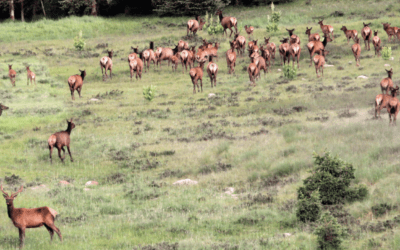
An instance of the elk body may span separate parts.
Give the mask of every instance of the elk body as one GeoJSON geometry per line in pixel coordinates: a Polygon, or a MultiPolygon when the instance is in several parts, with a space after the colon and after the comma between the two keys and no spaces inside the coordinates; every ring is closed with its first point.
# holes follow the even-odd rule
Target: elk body
{"type": "Polygon", "coordinates": [[[264,77],[267,71],[268,73],[268,69],[267,64],[265,59],[256,52],[254,52],[251,56],[251,62],[256,64],[256,65],[258,68],[258,73],[257,77],[260,78],[260,73],[262,69],[264,72],[264,77]]]}
{"type": "Polygon", "coordinates": [[[247,71],[249,75],[249,78],[253,86],[257,86],[256,85],[255,81],[256,79],[259,75],[259,69],[256,64],[252,62],[252,63],[249,64],[247,71]]]}
{"type": "Polygon", "coordinates": [[[0,117],[2,115],[2,111],[5,110],[9,109],[9,107],[5,106],[0,103],[0,117]]]}
{"type": "Polygon", "coordinates": [[[299,61],[300,57],[301,49],[299,45],[296,41],[296,38],[292,36],[291,41],[291,43],[289,49],[289,54],[288,63],[290,59],[290,57],[292,57],[293,65],[293,69],[294,67],[294,62],[297,57],[297,68],[299,68],[299,61]]]}
{"type": "Polygon", "coordinates": [[[180,52],[186,49],[187,50],[189,50],[189,47],[188,42],[181,40],[178,42],[177,48],[177,52],[180,52]]]}
{"type": "Polygon", "coordinates": [[[228,65],[229,71],[228,73],[230,74],[234,73],[236,64],[236,52],[234,51],[237,46],[238,46],[236,42],[237,41],[230,41],[230,47],[231,47],[226,53],[227,67],[228,65]]]}
{"type": "Polygon", "coordinates": [[[177,55],[173,55],[171,58],[172,67],[172,71],[175,72],[176,72],[179,61],[179,59],[177,55]]]}
{"type": "Polygon", "coordinates": [[[234,39],[237,43],[238,44],[237,48],[237,52],[242,55],[245,51],[246,41],[245,37],[240,35],[239,33],[235,33],[235,35],[234,39]]]}
{"type": "Polygon", "coordinates": [[[290,44],[297,43],[299,46],[300,44],[300,39],[297,35],[293,34],[293,33],[295,29],[290,30],[286,29],[287,30],[289,34],[290,44]]]}
{"type": "Polygon", "coordinates": [[[227,35],[227,33],[226,29],[228,29],[232,32],[231,33],[229,37],[231,37],[231,36],[233,32],[232,27],[236,28],[235,29],[236,34],[237,32],[237,20],[235,17],[231,17],[227,16],[228,17],[223,17],[222,11],[220,10],[218,10],[216,14],[217,15],[219,16],[220,22],[224,29],[224,33],[227,35]]]}
{"type": "Polygon", "coordinates": [[[1,184],[0,188],[6,201],[8,215],[15,227],[17,227],[19,231],[20,248],[24,247],[25,233],[26,228],[33,228],[40,227],[44,225],[49,232],[52,242],[54,232],[56,232],[62,243],[62,236],[60,230],[54,225],[54,221],[57,214],[55,210],[47,206],[43,207],[35,208],[27,209],[29,208],[14,208],[13,202],[19,193],[23,191],[23,186],[21,186],[19,190],[9,196],[3,189],[1,184]]]}
{"type": "Polygon", "coordinates": [[[312,27],[309,29],[307,26],[305,34],[308,35],[309,41],[309,42],[314,41],[320,41],[320,35],[317,33],[311,34],[312,27]]]}
{"type": "Polygon", "coordinates": [[[209,59],[209,64],[207,66],[207,72],[210,78],[211,83],[211,87],[213,87],[213,82],[215,87],[216,85],[217,76],[218,70],[218,65],[212,61],[213,56],[210,56],[209,59]]]}
{"type": "Polygon", "coordinates": [[[375,51],[375,55],[378,55],[379,58],[380,54],[381,46],[381,41],[379,37],[378,36],[378,31],[374,31],[374,36],[372,40],[373,46],[374,44],[375,51]]]}
{"type": "Polygon", "coordinates": [[[81,73],[81,75],[73,75],[68,78],[68,84],[70,89],[72,100],[75,100],[74,94],[75,90],[78,92],[80,99],[81,97],[81,90],[83,85],[83,81],[86,75],[86,71],[84,69],[83,71],[79,69],[79,70],[81,73]]]}
{"type": "Polygon", "coordinates": [[[276,47],[275,43],[271,42],[269,42],[270,38],[270,36],[268,39],[264,37],[265,42],[266,46],[266,47],[269,51],[270,53],[270,57],[272,61],[272,65],[274,65],[275,55],[276,51],[276,47]]]}
{"type": "Polygon", "coordinates": [[[9,76],[12,86],[15,87],[15,81],[16,75],[16,71],[12,69],[12,64],[7,66],[9,66],[9,76]]]}
{"type": "Polygon", "coordinates": [[[101,58],[100,62],[100,66],[102,71],[102,76],[103,74],[103,67],[105,70],[105,76],[104,74],[103,79],[107,78],[107,70],[111,71],[110,72],[110,77],[112,80],[112,68],[113,64],[112,60],[113,54],[113,50],[109,51],[108,52],[108,57],[106,56],[101,58]]]}
{"type": "Polygon", "coordinates": [[[385,69],[388,74],[388,77],[383,79],[380,83],[380,87],[381,87],[382,94],[384,94],[384,90],[388,95],[388,91],[393,87],[393,83],[392,78],[393,72],[392,68],[389,70],[387,70],[385,69]]]}
{"type": "Polygon", "coordinates": [[[325,20],[321,20],[317,23],[320,24],[321,29],[324,35],[325,35],[331,38],[333,42],[334,39],[333,34],[334,28],[330,25],[324,25],[323,22],[325,20]],[[332,37],[329,36],[333,35],[332,36],[332,37]]]}
{"type": "Polygon", "coordinates": [[[149,49],[144,50],[141,54],[141,58],[144,64],[145,72],[147,72],[146,69],[146,63],[147,65],[147,70],[149,70],[150,65],[149,65],[151,60],[152,61],[154,65],[154,69],[155,69],[156,63],[156,56],[154,50],[154,42],[151,41],[150,44],[149,49]]]}
{"type": "Polygon", "coordinates": [[[289,63],[289,51],[290,45],[288,43],[289,38],[282,38],[284,39],[279,41],[283,44],[279,45],[279,51],[281,59],[281,65],[284,66],[282,65],[286,64],[286,59],[289,63]]]}
{"type": "Polygon", "coordinates": [[[310,55],[310,66],[309,64],[310,68],[312,64],[312,56],[316,53],[318,53],[322,50],[320,49],[325,49],[327,43],[332,41],[330,38],[325,35],[324,34],[324,39],[322,42],[318,41],[312,41],[307,44],[307,47],[309,51],[310,55]]]}
{"type": "MultiPolygon", "coordinates": [[[[265,46],[261,46],[260,51],[261,49],[261,55],[264,59],[266,63],[266,66],[269,67],[271,67],[271,55],[270,51],[266,48],[263,47],[265,46]]],[[[267,72],[268,72],[268,68],[267,68],[267,72]]]]}
{"type": "Polygon", "coordinates": [[[250,37],[252,34],[254,30],[254,27],[253,26],[249,26],[245,25],[244,27],[246,32],[249,36],[249,40],[250,38],[250,37]]]}
{"type": "Polygon", "coordinates": [[[193,85],[193,94],[197,93],[196,92],[195,90],[197,85],[198,92],[200,92],[200,90],[198,82],[200,79],[201,87],[201,92],[203,92],[202,87],[202,80],[204,68],[205,61],[200,61],[199,64],[199,66],[191,69],[190,70],[189,74],[191,78],[193,85]]]}
{"type": "Polygon", "coordinates": [[[391,87],[390,89],[391,91],[391,96],[386,106],[387,107],[387,111],[389,115],[389,125],[396,125],[396,121],[398,113],[400,109],[400,103],[398,99],[396,98],[397,92],[399,89],[398,85],[396,88],[391,87]],[[393,122],[392,120],[393,118],[393,122]]]}
{"type": "Polygon", "coordinates": [[[29,81],[30,79],[31,85],[33,84],[32,81],[34,81],[36,87],[36,77],[35,73],[34,73],[30,70],[29,66],[26,67],[27,73],[27,85],[29,85],[29,81]]]}
{"type": "Polygon", "coordinates": [[[157,63],[157,67],[160,63],[160,70],[161,68],[161,64],[162,60],[168,60],[168,66],[170,66],[171,58],[172,56],[178,52],[178,46],[174,46],[176,47],[174,49],[168,48],[163,48],[161,47],[157,48],[156,52],[155,52],[157,63]]]}
{"type": "Polygon", "coordinates": [[[137,57],[138,58],[133,59],[130,61],[129,62],[130,72],[131,82],[133,77],[133,73],[135,70],[136,74],[136,78],[138,81],[138,76],[141,79],[143,67],[143,60],[142,62],[141,58],[137,57]]]}
{"type": "Polygon", "coordinates": [[[75,123],[74,125],[73,120],[71,117],[70,121],[66,120],[68,124],[67,130],[58,132],[54,134],[51,135],[48,140],[48,145],[50,152],[50,160],[52,164],[52,151],[55,146],[58,150],[58,155],[62,162],[64,162],[65,156],[65,152],[64,148],[66,145],[69,154],[70,156],[71,162],[73,162],[73,159],[70,150],[70,135],[73,128],[75,128],[75,123]],[[61,154],[61,150],[63,151],[64,155],[62,158],[61,154]]]}
{"type": "Polygon", "coordinates": [[[138,57],[139,52],[138,51],[138,47],[135,48],[131,46],[131,48],[133,51],[133,53],[129,54],[128,59],[128,63],[132,60],[138,57]]]}
{"type": "Polygon", "coordinates": [[[341,30],[343,31],[347,39],[349,45],[350,38],[351,40],[352,38],[355,42],[355,40],[358,35],[357,31],[355,30],[349,30],[345,27],[347,26],[342,26],[341,30]]]}
{"type": "Polygon", "coordinates": [[[383,28],[387,34],[388,35],[388,39],[389,43],[391,41],[391,37],[395,36],[396,34],[396,32],[395,27],[390,27],[391,24],[389,23],[381,23],[383,24],[383,28]]]}
{"type": "Polygon", "coordinates": [[[360,63],[361,47],[359,42],[359,38],[356,38],[355,42],[356,43],[352,45],[352,51],[355,58],[357,68],[360,64],[358,63],[360,63]]]}
{"type": "Polygon", "coordinates": [[[187,24],[187,37],[191,32],[195,36],[198,30],[202,30],[203,27],[206,22],[203,20],[198,16],[196,19],[197,20],[189,20],[187,24]]]}
{"type": "Polygon", "coordinates": [[[318,73],[318,71],[322,72],[322,77],[323,75],[323,70],[325,62],[325,58],[329,51],[325,51],[324,49],[321,49],[319,55],[316,55],[313,60],[314,60],[315,67],[317,76],[318,78],[320,77],[318,73]]]}
{"type": "Polygon", "coordinates": [[[362,30],[361,31],[362,36],[364,40],[365,45],[365,49],[369,51],[370,49],[370,41],[372,36],[372,32],[369,26],[372,23],[365,24],[363,21],[363,26],[364,26],[362,30]]]}
{"type": "Polygon", "coordinates": [[[182,71],[184,74],[184,65],[187,72],[187,66],[189,65],[190,70],[193,66],[194,67],[195,49],[195,45],[194,47],[193,45],[192,50],[184,50],[179,54],[180,56],[181,61],[182,65],[182,71]]]}

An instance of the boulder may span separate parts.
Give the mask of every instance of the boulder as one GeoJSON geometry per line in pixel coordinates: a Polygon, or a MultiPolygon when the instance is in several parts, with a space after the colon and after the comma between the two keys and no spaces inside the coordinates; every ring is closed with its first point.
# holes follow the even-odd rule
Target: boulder
{"type": "Polygon", "coordinates": [[[182,179],[184,180],[179,180],[173,183],[173,185],[197,185],[198,183],[199,182],[189,179],[182,179]]]}

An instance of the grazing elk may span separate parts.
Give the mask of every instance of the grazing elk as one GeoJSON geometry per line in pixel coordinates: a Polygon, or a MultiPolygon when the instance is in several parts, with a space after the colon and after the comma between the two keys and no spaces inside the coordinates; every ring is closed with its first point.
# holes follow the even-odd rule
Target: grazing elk
{"type": "Polygon", "coordinates": [[[309,42],[314,41],[320,41],[320,35],[317,33],[311,34],[312,27],[309,29],[307,26],[305,34],[307,34],[309,39],[309,42]]]}
{"type": "Polygon", "coordinates": [[[12,86],[15,87],[15,81],[16,75],[16,71],[12,69],[12,64],[7,66],[9,66],[9,76],[12,86]]]}
{"type": "Polygon", "coordinates": [[[398,113],[400,109],[400,103],[396,96],[399,89],[399,86],[395,87],[397,88],[390,87],[391,92],[391,96],[386,106],[387,107],[387,111],[389,115],[389,125],[396,125],[396,121],[398,113]],[[393,121],[392,123],[392,119],[393,117],[393,121]]]}
{"type": "Polygon", "coordinates": [[[216,13],[217,16],[218,14],[220,21],[220,22],[224,29],[224,32],[227,36],[227,32],[226,29],[228,29],[232,32],[231,33],[229,37],[231,37],[231,36],[233,32],[232,27],[234,27],[237,34],[237,19],[234,17],[228,17],[230,16],[223,17],[222,11],[220,10],[219,9],[216,13]]]}
{"type": "Polygon", "coordinates": [[[58,150],[58,156],[64,164],[65,154],[64,146],[66,146],[69,154],[70,156],[71,162],[73,162],[73,160],[70,149],[70,135],[73,128],[75,128],[75,123],[74,125],[73,120],[71,117],[70,121],[66,120],[68,124],[67,130],[58,132],[56,133],[51,135],[48,140],[48,145],[50,152],[50,160],[52,164],[52,151],[55,146],[58,150]],[[61,150],[63,151],[64,155],[62,158],[61,154],[61,150]]]}
{"type": "Polygon", "coordinates": [[[205,61],[204,60],[199,62],[199,66],[191,69],[190,70],[189,74],[191,78],[193,85],[193,94],[197,93],[196,92],[195,89],[197,85],[198,92],[200,92],[200,90],[198,82],[200,79],[201,87],[201,92],[203,92],[202,87],[202,80],[204,68],[205,61]]]}
{"type": "Polygon", "coordinates": [[[106,56],[102,57],[100,61],[100,65],[102,73],[103,76],[103,68],[105,69],[105,75],[103,77],[103,80],[108,77],[107,74],[107,70],[111,71],[110,72],[110,77],[112,80],[112,68],[113,64],[112,60],[113,54],[113,50],[109,51],[108,49],[108,57],[106,56]]]}
{"type": "Polygon", "coordinates": [[[136,58],[130,61],[129,60],[130,74],[131,82],[133,77],[133,72],[136,71],[136,80],[138,80],[138,76],[141,79],[143,67],[143,62],[141,58],[137,57],[136,58]]]}
{"type": "Polygon", "coordinates": [[[271,56],[272,61],[272,65],[274,65],[275,55],[276,51],[276,47],[275,43],[271,42],[269,42],[270,38],[270,36],[268,39],[264,37],[265,42],[266,46],[266,47],[269,51],[271,56]]]}
{"type": "Polygon", "coordinates": [[[207,66],[207,72],[210,78],[211,83],[211,87],[213,87],[213,82],[215,87],[216,86],[216,82],[218,70],[218,65],[212,61],[213,56],[209,56],[209,64],[207,66]]]}
{"type": "Polygon", "coordinates": [[[390,27],[391,24],[389,23],[381,23],[383,24],[383,28],[387,34],[388,36],[388,41],[391,42],[391,37],[396,35],[396,30],[395,28],[397,27],[390,27]]]}
{"type": "Polygon", "coordinates": [[[17,192],[13,193],[9,196],[3,189],[2,185],[0,185],[0,189],[3,193],[3,196],[6,200],[7,208],[8,215],[15,227],[17,227],[19,231],[20,248],[23,248],[25,239],[25,232],[26,228],[33,228],[40,227],[44,225],[49,232],[50,233],[51,241],[53,240],[54,231],[56,232],[62,243],[62,236],[60,230],[55,226],[54,221],[57,214],[55,210],[47,206],[43,207],[35,208],[14,208],[13,202],[19,193],[23,191],[23,185],[17,192]]]}
{"type": "Polygon", "coordinates": [[[197,19],[198,20],[189,20],[187,24],[187,36],[188,36],[190,32],[195,36],[198,30],[202,30],[204,25],[206,22],[198,16],[197,19]]]}
{"type": "Polygon", "coordinates": [[[227,73],[231,74],[234,73],[236,64],[236,52],[234,51],[238,46],[236,41],[234,40],[235,41],[230,41],[230,48],[226,53],[226,55],[227,65],[229,69],[229,72],[227,73]]]}
{"type": "Polygon", "coordinates": [[[188,42],[181,40],[178,42],[177,49],[178,47],[178,52],[180,52],[184,50],[189,50],[189,47],[188,42]]]}
{"type": "Polygon", "coordinates": [[[133,51],[133,53],[129,54],[128,59],[128,63],[132,60],[138,57],[139,52],[138,51],[138,47],[135,48],[131,46],[131,48],[133,51]]]}
{"type": "Polygon", "coordinates": [[[357,31],[355,30],[349,30],[345,27],[347,26],[342,26],[341,30],[343,31],[347,39],[349,45],[350,38],[351,40],[352,38],[355,42],[355,40],[358,35],[357,31]]]}
{"type": "Polygon", "coordinates": [[[289,51],[290,45],[288,43],[289,38],[282,38],[284,39],[279,41],[283,44],[279,45],[279,51],[281,59],[281,65],[283,66],[285,64],[287,59],[289,64],[289,51]]]}
{"type": "Polygon", "coordinates": [[[384,90],[388,95],[388,91],[393,87],[393,83],[392,78],[393,72],[392,68],[389,70],[387,70],[385,69],[388,75],[388,77],[381,80],[383,81],[380,82],[380,86],[381,88],[382,94],[384,94],[384,90]]]}
{"type": "Polygon", "coordinates": [[[333,33],[334,30],[332,26],[330,25],[324,25],[323,22],[325,20],[321,20],[317,23],[320,24],[321,29],[324,35],[325,35],[331,38],[333,42],[334,38],[333,33]],[[329,36],[332,35],[332,37],[329,36]]]}
{"type": "Polygon", "coordinates": [[[29,66],[26,66],[27,74],[27,85],[29,85],[29,81],[30,79],[31,85],[33,84],[32,81],[34,81],[36,87],[36,77],[35,73],[34,73],[30,70],[29,66]]]}
{"type": "Polygon", "coordinates": [[[5,106],[0,103],[0,117],[2,115],[2,111],[5,110],[9,109],[9,107],[5,106]]]}
{"type": "Polygon", "coordinates": [[[73,75],[68,78],[68,84],[70,89],[72,100],[75,100],[74,93],[75,89],[78,93],[80,98],[81,98],[81,91],[83,84],[84,79],[86,75],[86,71],[84,69],[83,71],[79,69],[79,70],[81,73],[81,75],[75,74],[77,75],[73,75]]]}
{"type": "Polygon", "coordinates": [[[356,62],[356,63],[357,68],[360,64],[360,59],[361,49],[360,42],[359,38],[356,38],[355,42],[356,43],[352,45],[352,51],[354,55],[356,62]]]}
{"type": "Polygon", "coordinates": [[[289,34],[290,44],[297,43],[299,46],[300,44],[300,39],[297,35],[293,34],[293,33],[295,29],[290,30],[286,29],[287,30],[289,34]]]}
{"type": "MultiPolygon", "coordinates": [[[[377,118],[381,119],[380,112],[383,108],[387,108],[387,106],[391,97],[396,97],[396,93],[393,93],[391,90],[391,95],[385,94],[378,94],[375,99],[375,116],[376,120],[377,118]],[[378,113],[378,117],[377,115],[378,113]]],[[[393,87],[390,88],[393,89],[393,87]]]]}
{"type": "Polygon", "coordinates": [[[374,31],[374,36],[372,40],[373,46],[374,44],[375,51],[375,55],[378,55],[379,58],[380,54],[381,46],[381,41],[379,37],[378,36],[378,31],[374,31]]]}
{"type": "Polygon", "coordinates": [[[323,75],[323,70],[325,62],[325,58],[328,53],[329,55],[329,51],[325,51],[324,49],[320,49],[320,51],[319,55],[316,55],[313,60],[314,60],[315,67],[317,76],[318,79],[320,77],[318,73],[318,71],[322,72],[322,77],[323,75]]]}
{"type": "Polygon", "coordinates": [[[310,66],[309,64],[310,68],[312,64],[312,57],[315,53],[319,53],[321,49],[325,49],[327,43],[332,41],[328,36],[324,35],[324,39],[322,42],[318,41],[312,41],[307,44],[307,47],[309,51],[310,55],[310,66]]]}
{"type": "Polygon", "coordinates": [[[362,36],[364,40],[365,45],[365,49],[369,51],[370,49],[370,42],[372,34],[372,32],[369,26],[372,23],[365,24],[363,21],[363,26],[364,26],[361,31],[362,36]]]}
{"type": "Polygon", "coordinates": [[[251,56],[251,62],[256,64],[256,65],[258,68],[258,73],[257,77],[260,78],[260,73],[262,69],[264,72],[264,77],[267,71],[268,73],[268,70],[266,62],[264,58],[265,57],[260,56],[257,52],[254,52],[251,56]]]}
{"type": "Polygon", "coordinates": [[[152,41],[151,40],[149,48],[150,46],[150,48],[143,51],[142,50],[141,57],[141,58],[144,64],[145,72],[147,72],[148,69],[149,71],[150,61],[152,61],[154,65],[154,70],[156,66],[156,58],[154,50],[154,42],[152,41]],[[146,63],[147,64],[147,71],[146,69],[146,63]]]}
{"type": "Polygon", "coordinates": [[[236,41],[238,45],[237,50],[238,54],[244,55],[243,54],[245,51],[246,40],[244,36],[242,36],[239,34],[240,32],[239,33],[235,33],[234,40],[236,41]]]}
{"type": "Polygon", "coordinates": [[[289,49],[289,53],[288,64],[290,60],[290,57],[292,57],[293,65],[293,69],[294,67],[295,58],[297,58],[297,68],[299,68],[299,62],[301,51],[300,45],[296,42],[296,38],[292,36],[291,41],[291,43],[289,49]]]}
{"type": "Polygon", "coordinates": [[[247,71],[249,75],[250,82],[251,82],[253,86],[257,86],[256,85],[255,81],[258,76],[259,78],[259,69],[256,64],[252,62],[252,63],[249,64],[247,71]]]}
{"type": "Polygon", "coordinates": [[[254,27],[253,26],[249,26],[245,25],[244,27],[246,32],[249,36],[249,40],[250,38],[250,37],[252,34],[254,30],[254,27]]]}

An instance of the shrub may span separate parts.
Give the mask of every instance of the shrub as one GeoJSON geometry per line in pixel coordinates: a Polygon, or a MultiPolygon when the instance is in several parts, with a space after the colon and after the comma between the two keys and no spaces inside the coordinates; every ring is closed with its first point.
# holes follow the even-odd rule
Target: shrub
{"type": "Polygon", "coordinates": [[[209,35],[222,34],[224,31],[223,26],[219,24],[218,24],[214,26],[212,25],[210,25],[207,29],[207,31],[209,35]]]}
{"type": "Polygon", "coordinates": [[[375,205],[371,207],[372,213],[375,215],[373,216],[379,217],[383,215],[387,212],[391,210],[392,210],[392,206],[386,203],[380,203],[382,204],[375,205]]]}
{"type": "Polygon", "coordinates": [[[272,15],[267,15],[267,27],[266,25],[267,32],[273,33],[277,31],[278,31],[278,24],[280,20],[281,14],[281,12],[279,11],[275,12],[275,7],[273,3],[271,3],[271,7],[272,15]]]}
{"type": "Polygon", "coordinates": [[[382,50],[381,54],[383,59],[385,60],[389,60],[389,59],[392,55],[391,47],[383,47],[382,50]]]}
{"type": "Polygon", "coordinates": [[[338,220],[328,212],[324,212],[321,217],[319,221],[320,225],[314,232],[315,235],[317,235],[317,239],[318,249],[322,249],[326,250],[331,249],[341,249],[341,244],[343,240],[347,235],[345,231],[337,221],[338,220]]]}
{"type": "Polygon", "coordinates": [[[297,204],[296,216],[300,221],[305,222],[313,222],[319,219],[322,207],[318,191],[313,191],[309,197],[302,195],[301,193],[297,204]]]}
{"type": "Polygon", "coordinates": [[[143,88],[143,92],[144,98],[148,100],[149,101],[153,101],[151,100],[155,97],[156,91],[156,86],[151,85],[146,87],[144,86],[143,88]]]}
{"type": "Polygon", "coordinates": [[[82,31],[80,31],[79,34],[79,36],[76,36],[74,39],[74,47],[78,50],[83,50],[86,44],[84,39],[82,37],[82,31]]]}
{"type": "Polygon", "coordinates": [[[283,69],[284,76],[289,79],[294,79],[297,75],[297,68],[295,67],[293,67],[288,64],[289,65],[285,65],[283,69]]]}

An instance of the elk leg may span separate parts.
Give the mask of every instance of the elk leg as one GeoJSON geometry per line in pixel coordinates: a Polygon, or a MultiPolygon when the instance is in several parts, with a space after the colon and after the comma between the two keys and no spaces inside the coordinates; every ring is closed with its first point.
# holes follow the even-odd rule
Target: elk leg
{"type": "Polygon", "coordinates": [[[192,79],[193,87],[193,94],[197,93],[196,92],[196,84],[195,80],[192,79]]]}
{"type": "Polygon", "coordinates": [[[58,151],[58,155],[62,162],[64,163],[64,158],[62,158],[61,153],[61,148],[57,147],[58,151]]]}
{"type": "Polygon", "coordinates": [[[64,147],[61,147],[61,149],[63,152],[63,159],[65,159],[65,151],[64,147]]]}
{"type": "Polygon", "coordinates": [[[80,98],[82,97],[81,94],[81,88],[80,86],[77,90],[80,98]]]}
{"type": "Polygon", "coordinates": [[[69,90],[71,91],[71,94],[72,100],[75,100],[74,94],[74,90],[73,89],[69,90]]]}
{"type": "Polygon", "coordinates": [[[51,165],[52,163],[52,156],[53,146],[50,146],[49,144],[50,157],[51,165]]]}
{"type": "Polygon", "coordinates": [[[112,80],[112,68],[109,68],[110,73],[110,77],[112,80]]]}
{"type": "Polygon", "coordinates": [[[212,89],[213,87],[213,79],[212,75],[208,76],[210,77],[211,85],[212,89]]]}
{"type": "Polygon", "coordinates": [[[62,243],[62,236],[60,230],[54,225],[54,221],[50,226],[50,224],[48,225],[52,230],[56,232],[59,237],[59,238],[62,243]]]}
{"type": "Polygon", "coordinates": [[[27,78],[27,85],[29,85],[29,75],[27,78]]]}
{"type": "Polygon", "coordinates": [[[25,235],[25,228],[19,228],[19,232],[20,244],[20,249],[22,249],[24,245],[25,235]]]}
{"type": "Polygon", "coordinates": [[[73,159],[71,154],[70,147],[71,146],[67,145],[67,149],[71,160],[72,163],[73,161],[73,159]]]}
{"type": "Polygon", "coordinates": [[[52,242],[53,238],[54,233],[53,229],[48,226],[49,225],[44,224],[44,225],[48,231],[50,235],[51,239],[52,242]]]}
{"type": "Polygon", "coordinates": [[[202,85],[203,85],[202,82],[202,78],[200,78],[201,88],[201,92],[203,92],[202,85]]]}

